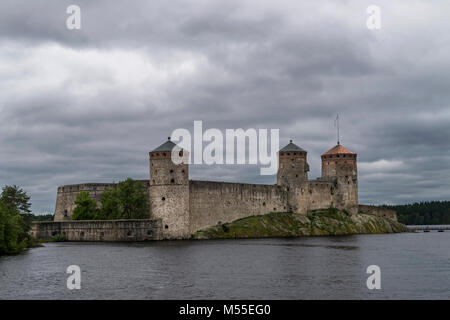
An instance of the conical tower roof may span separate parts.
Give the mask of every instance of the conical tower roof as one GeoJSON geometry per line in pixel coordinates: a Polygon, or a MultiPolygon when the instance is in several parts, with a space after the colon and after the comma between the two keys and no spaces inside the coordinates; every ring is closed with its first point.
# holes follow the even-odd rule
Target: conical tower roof
{"type": "Polygon", "coordinates": [[[171,152],[175,146],[177,146],[176,144],[171,141],[170,142],[170,137],[167,138],[169,139],[158,147],[151,151],[152,152],[162,152],[164,151],[171,152]]]}
{"type": "Polygon", "coordinates": [[[306,152],[306,151],[292,142],[292,140],[290,140],[290,143],[278,151],[283,152],[306,152]]]}
{"type": "Polygon", "coordinates": [[[338,144],[332,148],[325,153],[321,155],[323,156],[326,155],[346,154],[355,154],[355,153],[346,148],[339,144],[338,144]]]}

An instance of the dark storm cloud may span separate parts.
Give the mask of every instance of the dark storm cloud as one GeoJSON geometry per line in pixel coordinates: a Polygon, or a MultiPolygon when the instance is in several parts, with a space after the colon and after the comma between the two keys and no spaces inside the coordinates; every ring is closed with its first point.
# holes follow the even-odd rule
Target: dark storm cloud
{"type": "MultiPolygon", "coordinates": [[[[41,1],[1,1],[0,9],[0,184],[20,184],[31,194],[34,210],[43,211],[53,208],[57,185],[95,181],[106,182],[130,177],[140,179],[148,178],[148,151],[157,146],[176,128],[192,129],[194,120],[203,120],[205,128],[280,128],[281,146],[291,139],[307,150],[312,179],[320,175],[320,154],[332,147],[336,142],[333,120],[337,112],[341,114],[342,144],[358,153],[361,203],[401,203],[427,199],[447,199],[450,188],[449,147],[450,125],[450,92],[449,37],[441,30],[448,30],[449,22],[442,14],[449,5],[444,2],[417,1],[413,4],[381,1],[382,30],[369,31],[365,25],[367,1],[330,2],[268,1],[78,1],[41,1]],[[71,4],[80,5],[82,13],[82,30],[72,31],[65,28],[66,7],[71,4]]],[[[260,176],[257,166],[191,166],[191,178],[262,183],[275,183],[274,176],[260,176]]]]}

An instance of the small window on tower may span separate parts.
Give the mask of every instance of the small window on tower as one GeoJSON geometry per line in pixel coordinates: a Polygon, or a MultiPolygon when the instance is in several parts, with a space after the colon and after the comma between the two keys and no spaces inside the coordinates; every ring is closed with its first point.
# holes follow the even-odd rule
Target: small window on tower
{"type": "Polygon", "coordinates": [[[176,181],[173,179],[171,179],[171,183],[174,183],[176,181]]]}

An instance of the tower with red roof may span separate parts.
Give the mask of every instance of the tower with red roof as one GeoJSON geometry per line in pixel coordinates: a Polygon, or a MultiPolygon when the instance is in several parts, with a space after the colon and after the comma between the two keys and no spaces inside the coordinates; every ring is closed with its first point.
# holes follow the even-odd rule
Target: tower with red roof
{"type": "Polygon", "coordinates": [[[357,154],[344,147],[338,142],[338,144],[328,151],[321,155],[322,163],[322,180],[328,180],[333,182],[335,186],[334,206],[345,209],[352,213],[357,213],[358,205],[357,167],[357,154]]]}

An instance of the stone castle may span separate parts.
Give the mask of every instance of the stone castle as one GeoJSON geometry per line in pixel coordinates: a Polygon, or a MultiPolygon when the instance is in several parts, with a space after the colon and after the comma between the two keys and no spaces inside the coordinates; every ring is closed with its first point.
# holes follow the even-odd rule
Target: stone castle
{"type": "MultiPolygon", "coordinates": [[[[322,155],[322,176],[313,181],[308,179],[309,166],[307,160],[307,152],[292,142],[292,141],[278,152],[278,164],[277,183],[273,185],[251,184],[189,180],[189,166],[184,160],[188,153],[180,149],[179,156],[181,161],[173,161],[172,152],[176,145],[170,139],[149,153],[150,165],[150,180],[141,180],[146,188],[149,199],[149,220],[133,221],[133,226],[128,224],[122,228],[130,228],[120,239],[128,237],[135,239],[179,239],[188,238],[194,232],[212,226],[255,215],[262,215],[272,212],[292,212],[305,215],[310,210],[334,207],[356,215],[358,210],[357,154],[338,144],[322,155]],[[145,238],[144,228],[150,228],[145,238]],[[134,226],[141,231],[132,230],[134,226]]],[[[77,195],[82,191],[88,191],[93,199],[99,202],[104,190],[115,187],[116,184],[92,183],[73,185],[66,185],[58,188],[54,222],[60,222],[48,226],[48,236],[62,232],[67,224],[69,230],[80,228],[83,222],[72,221],[71,217],[77,195]]],[[[91,231],[91,239],[101,240],[106,236],[103,231],[95,233],[91,230],[103,230],[104,226],[101,222],[85,222],[84,230],[91,231]]],[[[84,237],[85,231],[78,231],[76,239],[84,237]]],[[[124,220],[120,222],[109,221],[111,225],[124,224],[124,220]]],[[[112,226],[105,229],[119,228],[112,226]]]]}

